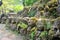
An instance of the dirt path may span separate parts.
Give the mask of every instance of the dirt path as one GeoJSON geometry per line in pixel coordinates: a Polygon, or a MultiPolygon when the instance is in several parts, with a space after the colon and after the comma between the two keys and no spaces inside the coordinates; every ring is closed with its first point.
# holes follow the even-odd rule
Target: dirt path
{"type": "Polygon", "coordinates": [[[14,34],[11,30],[6,29],[5,24],[0,24],[0,40],[23,40],[23,37],[19,34],[18,36],[15,32],[14,34]]]}

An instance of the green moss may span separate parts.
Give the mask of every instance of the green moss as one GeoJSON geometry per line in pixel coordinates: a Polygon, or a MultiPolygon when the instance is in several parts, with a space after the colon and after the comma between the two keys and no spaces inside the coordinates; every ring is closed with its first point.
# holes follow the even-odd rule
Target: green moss
{"type": "Polygon", "coordinates": [[[21,22],[16,26],[23,28],[23,29],[27,28],[28,25],[22,22],[21,22]]]}

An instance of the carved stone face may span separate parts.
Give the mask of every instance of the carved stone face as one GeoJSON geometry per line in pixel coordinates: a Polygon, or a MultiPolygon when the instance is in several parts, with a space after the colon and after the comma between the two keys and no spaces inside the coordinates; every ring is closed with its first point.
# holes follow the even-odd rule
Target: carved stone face
{"type": "Polygon", "coordinates": [[[38,21],[37,23],[37,27],[42,27],[43,25],[42,21],[38,21]]]}
{"type": "Polygon", "coordinates": [[[44,23],[40,20],[38,21],[37,21],[36,25],[39,30],[45,29],[44,28],[44,23]]]}
{"type": "Polygon", "coordinates": [[[28,23],[28,25],[32,25],[33,24],[33,20],[29,20],[28,23]]]}

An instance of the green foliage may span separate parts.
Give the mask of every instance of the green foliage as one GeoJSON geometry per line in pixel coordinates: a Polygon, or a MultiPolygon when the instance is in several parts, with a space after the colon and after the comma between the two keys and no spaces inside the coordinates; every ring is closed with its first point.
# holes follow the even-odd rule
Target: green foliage
{"type": "Polygon", "coordinates": [[[17,11],[23,10],[24,6],[23,8],[23,5],[15,5],[17,6],[13,6],[15,7],[13,8],[15,12],[19,12],[17,11]]]}
{"type": "Polygon", "coordinates": [[[22,22],[21,22],[16,26],[23,28],[23,29],[27,28],[28,25],[22,22]]]}
{"type": "Polygon", "coordinates": [[[47,37],[47,31],[43,31],[42,33],[41,31],[40,37],[42,38],[43,37],[47,37]]]}
{"type": "Polygon", "coordinates": [[[33,32],[35,31],[31,32],[30,36],[31,40],[33,40],[34,36],[35,36],[35,32],[33,32]]]}
{"type": "Polygon", "coordinates": [[[24,5],[26,6],[30,6],[34,4],[32,3],[34,3],[38,0],[24,0],[24,5]]]}
{"type": "Polygon", "coordinates": [[[3,3],[0,9],[1,11],[2,9],[7,13],[10,11],[8,10],[13,10],[15,12],[19,12],[17,11],[23,10],[24,7],[23,6],[22,2],[19,1],[21,0],[2,0],[3,3]]]}
{"type": "Polygon", "coordinates": [[[31,10],[28,14],[29,17],[34,17],[36,13],[36,10],[31,10]]]}

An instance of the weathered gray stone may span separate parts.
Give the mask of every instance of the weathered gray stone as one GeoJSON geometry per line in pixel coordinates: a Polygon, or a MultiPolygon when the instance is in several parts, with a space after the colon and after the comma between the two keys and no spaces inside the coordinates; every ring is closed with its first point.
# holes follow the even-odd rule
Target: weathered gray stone
{"type": "Polygon", "coordinates": [[[9,27],[11,30],[16,30],[17,29],[16,24],[10,24],[9,27]]]}

